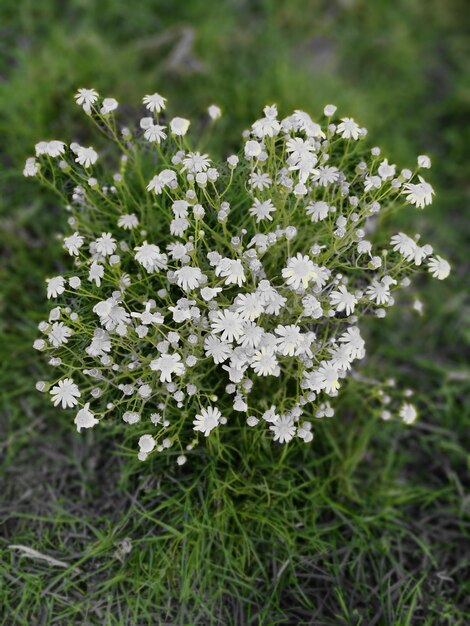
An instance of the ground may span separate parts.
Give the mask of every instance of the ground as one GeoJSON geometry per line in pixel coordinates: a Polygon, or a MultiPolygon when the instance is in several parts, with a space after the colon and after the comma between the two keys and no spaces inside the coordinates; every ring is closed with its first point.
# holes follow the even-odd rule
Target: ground
{"type": "Polygon", "coordinates": [[[4,625],[57,624],[184,624],[449,625],[470,623],[470,517],[468,369],[469,311],[465,282],[468,275],[468,109],[470,102],[470,75],[468,71],[468,13],[463,0],[376,0],[218,2],[211,5],[205,0],[123,2],[3,0],[0,10],[3,37],[0,50],[1,220],[1,360],[2,415],[0,419],[0,620],[4,625]],[[314,113],[331,101],[360,121],[394,162],[412,166],[417,153],[431,154],[434,164],[429,177],[438,194],[431,209],[404,216],[402,225],[432,241],[452,263],[452,277],[443,284],[422,280],[417,289],[426,311],[422,317],[400,309],[385,322],[376,321],[366,330],[374,348],[361,373],[379,372],[415,389],[421,417],[413,429],[376,419],[354,388],[342,401],[337,417],[318,426],[315,443],[301,452],[263,446],[253,456],[248,439],[224,456],[211,446],[182,470],[163,460],[143,466],[130,459],[121,437],[103,429],[81,437],[33,388],[42,371],[31,346],[38,322],[45,315],[44,278],[63,267],[60,247],[53,237],[65,215],[54,199],[21,176],[22,166],[37,140],[52,137],[85,141],[92,133],[70,97],[79,86],[92,86],[123,103],[123,116],[131,118],[143,94],[157,90],[168,96],[172,109],[195,119],[213,101],[225,110],[218,134],[208,141],[220,153],[230,147],[266,103],[277,102],[282,114],[299,107],[314,113]]]}

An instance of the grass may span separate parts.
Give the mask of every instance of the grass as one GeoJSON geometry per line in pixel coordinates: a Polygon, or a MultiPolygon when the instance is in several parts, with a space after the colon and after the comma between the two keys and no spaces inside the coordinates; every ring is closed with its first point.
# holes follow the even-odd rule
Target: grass
{"type": "Polygon", "coordinates": [[[470,581],[469,410],[465,398],[470,378],[464,352],[469,343],[466,293],[468,172],[465,156],[469,138],[465,122],[470,96],[464,1],[328,2],[224,2],[208,7],[202,0],[128,3],[119,0],[103,2],[4,1],[0,10],[4,34],[0,59],[0,132],[2,137],[1,266],[2,341],[0,347],[2,406],[0,450],[0,624],[59,624],[291,624],[387,626],[422,625],[464,625],[470,621],[470,581]],[[136,466],[111,432],[95,432],[79,438],[33,389],[40,372],[31,350],[35,327],[44,314],[43,279],[58,268],[59,248],[50,237],[64,217],[55,200],[21,177],[22,162],[38,139],[53,137],[86,140],[89,130],[70,100],[75,87],[89,84],[125,103],[124,114],[131,118],[141,95],[156,86],[168,96],[174,109],[193,117],[214,100],[227,112],[219,134],[210,139],[214,150],[235,139],[266,102],[276,101],[284,112],[295,106],[313,111],[331,101],[361,121],[396,163],[411,164],[417,152],[430,153],[435,163],[430,177],[438,195],[432,209],[405,218],[403,226],[429,237],[451,260],[455,272],[447,284],[416,286],[427,313],[421,318],[402,311],[367,328],[374,350],[362,372],[393,376],[416,389],[421,418],[413,429],[376,421],[353,386],[334,420],[321,422],[314,445],[300,452],[291,447],[283,459],[277,448],[261,445],[255,452],[242,437],[226,457],[210,448],[182,470],[163,460],[136,466]],[[67,569],[24,555],[11,544],[27,546],[67,564],[67,569]],[[131,553],[119,554],[124,539],[131,539],[131,553]]]}

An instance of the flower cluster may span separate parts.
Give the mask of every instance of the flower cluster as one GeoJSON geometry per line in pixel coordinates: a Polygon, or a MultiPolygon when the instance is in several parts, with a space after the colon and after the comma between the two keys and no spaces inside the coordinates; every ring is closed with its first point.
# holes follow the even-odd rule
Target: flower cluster
{"type": "MultiPolygon", "coordinates": [[[[68,212],[69,232],[62,237],[64,250],[71,260],[71,272],[47,278],[47,297],[55,302],[48,319],[38,325],[43,337],[34,342],[58,373],[51,382],[39,381],[36,388],[49,394],[55,406],[74,410],[77,431],[94,427],[101,421],[119,419],[130,425],[140,424],[139,458],[176,446],[179,465],[201,437],[218,436],[224,424],[242,418],[251,429],[263,429],[273,440],[284,444],[295,438],[308,442],[313,439],[313,421],[334,415],[332,401],[353,373],[353,365],[366,354],[358,323],[366,315],[384,316],[395,301],[395,290],[410,284],[410,276],[423,266],[438,280],[449,275],[450,265],[418,237],[400,233],[384,238],[378,220],[407,205],[423,208],[432,202],[433,188],[419,173],[431,165],[428,156],[419,156],[416,170],[398,169],[381,156],[380,148],[366,149],[366,130],[350,118],[336,119],[336,107],[328,104],[318,122],[300,109],[281,120],[275,105],[265,107],[263,116],[244,132],[241,151],[216,164],[209,155],[193,149],[188,142],[189,119],[166,116],[166,99],[157,93],[144,96],[145,113],[136,128],[120,128],[114,114],[119,104],[112,98],[101,99],[94,89],[80,89],[75,99],[98,128],[117,146],[114,174],[107,174],[96,149],[54,140],[37,143],[36,156],[27,160],[24,171],[58,193],[68,212]]],[[[405,423],[412,423],[417,411],[406,400],[396,412],[405,423]]],[[[206,124],[213,124],[221,115],[220,107],[210,105],[206,124]]],[[[384,405],[390,401],[389,394],[379,393],[384,405]]],[[[393,415],[387,408],[384,419],[393,415]]]]}

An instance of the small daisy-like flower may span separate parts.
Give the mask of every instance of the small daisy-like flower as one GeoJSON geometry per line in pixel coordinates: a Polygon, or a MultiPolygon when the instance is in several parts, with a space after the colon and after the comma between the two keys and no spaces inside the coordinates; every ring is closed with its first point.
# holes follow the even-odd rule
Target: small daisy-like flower
{"type": "Polygon", "coordinates": [[[97,152],[91,147],[86,148],[79,145],[76,149],[76,156],[75,161],[84,167],[88,168],[96,163],[98,156],[97,152]]]}
{"type": "Polygon", "coordinates": [[[68,344],[68,338],[74,333],[71,329],[62,322],[54,322],[49,333],[48,337],[50,342],[54,347],[58,347],[64,344],[68,344]]]}
{"type": "Polygon", "coordinates": [[[307,215],[310,215],[312,222],[318,222],[324,219],[328,216],[329,211],[329,207],[327,203],[323,201],[319,201],[307,205],[306,210],[307,215]]]}
{"type": "Polygon", "coordinates": [[[75,96],[75,99],[78,105],[82,107],[85,111],[90,111],[93,104],[95,104],[97,100],[99,95],[97,91],[94,89],[79,88],[75,96]]]}
{"type": "Polygon", "coordinates": [[[295,290],[299,289],[303,286],[304,290],[308,285],[310,281],[314,280],[317,276],[314,264],[308,256],[299,253],[294,257],[290,258],[288,262],[287,267],[282,270],[282,275],[288,286],[295,290]]]}
{"type": "Polygon", "coordinates": [[[256,222],[258,223],[263,220],[266,219],[270,221],[273,219],[271,215],[276,209],[270,199],[263,202],[257,199],[254,199],[254,204],[249,210],[250,215],[256,218],[256,222]]]}
{"type": "Polygon", "coordinates": [[[279,441],[279,443],[286,443],[293,439],[296,432],[296,428],[291,418],[287,416],[280,416],[269,428],[274,434],[273,441],[279,441]]]}
{"type": "Polygon", "coordinates": [[[79,410],[74,419],[74,423],[79,433],[82,429],[88,429],[93,427],[100,422],[96,419],[94,415],[89,409],[91,403],[86,403],[83,408],[79,410]]]}
{"type": "Polygon", "coordinates": [[[434,278],[441,280],[445,279],[449,276],[451,268],[450,264],[444,259],[438,255],[430,259],[428,263],[428,270],[434,278]]]}
{"type": "Polygon", "coordinates": [[[190,291],[198,288],[199,287],[203,277],[203,275],[200,269],[196,267],[184,266],[175,272],[175,276],[177,284],[181,288],[185,291],[190,291]]]}
{"type": "Polygon", "coordinates": [[[260,190],[261,191],[267,188],[272,184],[272,180],[267,173],[263,173],[259,170],[253,172],[250,176],[249,181],[250,186],[254,189],[260,190]]]}
{"type": "Polygon", "coordinates": [[[149,142],[155,142],[159,144],[168,137],[165,132],[166,126],[155,124],[151,124],[146,127],[144,134],[145,139],[149,142]]]}
{"type": "Polygon", "coordinates": [[[71,378],[66,378],[61,380],[51,389],[50,393],[54,406],[61,404],[62,408],[71,408],[77,405],[77,398],[81,396],[78,386],[75,384],[71,378]]]}
{"type": "Polygon", "coordinates": [[[336,312],[341,312],[345,311],[348,316],[352,314],[358,301],[356,297],[351,293],[347,289],[344,285],[340,285],[338,290],[333,291],[330,295],[330,302],[332,306],[336,307],[336,312]]]}
{"type": "Polygon", "coordinates": [[[266,348],[262,348],[254,354],[251,365],[253,369],[258,376],[266,376],[271,375],[278,376],[280,372],[277,359],[273,350],[266,348]]]}
{"type": "Polygon", "coordinates": [[[147,271],[149,273],[163,269],[166,267],[167,259],[166,255],[160,251],[160,248],[154,244],[148,244],[145,240],[143,244],[134,248],[136,252],[135,258],[138,263],[144,267],[147,271]]]}
{"type": "Polygon", "coordinates": [[[336,130],[337,134],[340,134],[343,139],[349,139],[351,138],[355,140],[359,139],[360,126],[351,118],[342,118],[342,121],[338,125],[336,130]]]}
{"type": "Polygon", "coordinates": [[[64,248],[68,251],[71,256],[77,256],[81,247],[83,246],[84,241],[84,237],[77,232],[72,235],[64,238],[64,248]]]}
{"type": "Polygon", "coordinates": [[[179,376],[183,375],[185,371],[185,367],[179,354],[164,354],[150,362],[150,369],[160,372],[160,382],[172,382],[172,374],[179,376]]]}
{"type": "Polygon", "coordinates": [[[116,249],[116,242],[109,231],[108,233],[104,233],[95,241],[96,251],[103,256],[108,256],[114,253],[116,249]]]}
{"type": "Polygon", "coordinates": [[[390,243],[393,247],[393,251],[397,251],[408,261],[413,260],[416,251],[417,245],[415,241],[410,237],[403,233],[399,233],[396,235],[392,236],[390,243]]]}
{"type": "Polygon", "coordinates": [[[208,335],[204,341],[205,354],[213,359],[214,363],[218,364],[222,363],[228,359],[231,355],[233,350],[230,344],[212,335],[208,335]]]}
{"type": "Polygon", "coordinates": [[[243,333],[243,326],[244,326],[242,317],[237,313],[227,310],[222,311],[217,311],[213,319],[211,324],[213,332],[221,335],[222,340],[231,342],[240,338],[243,333]]]}
{"type": "Polygon", "coordinates": [[[125,214],[121,215],[118,221],[118,226],[126,230],[131,230],[135,228],[139,225],[139,220],[135,214],[125,214]]]}
{"type": "Polygon", "coordinates": [[[47,286],[47,299],[55,298],[63,293],[65,289],[65,279],[61,276],[57,276],[46,280],[47,286]]]}
{"type": "Polygon", "coordinates": [[[218,426],[220,421],[222,417],[220,410],[216,407],[201,408],[201,413],[196,415],[193,423],[193,427],[195,432],[201,432],[206,437],[208,437],[212,430],[218,426]]]}
{"type": "Polygon", "coordinates": [[[187,171],[194,174],[207,171],[211,164],[211,161],[206,153],[201,155],[199,152],[190,152],[184,157],[182,161],[183,165],[182,171],[187,171]]]}
{"type": "Polygon", "coordinates": [[[145,95],[143,98],[143,102],[149,111],[159,113],[166,108],[166,99],[157,93],[149,95],[145,95]]]}
{"type": "Polygon", "coordinates": [[[424,208],[432,203],[432,197],[435,193],[431,185],[424,180],[421,176],[417,176],[420,182],[416,184],[410,183],[405,183],[403,186],[404,189],[402,193],[406,195],[406,200],[412,204],[419,208],[424,208]]]}
{"type": "Polygon", "coordinates": [[[302,334],[299,327],[296,325],[286,325],[288,326],[279,325],[274,331],[279,337],[277,346],[279,353],[285,356],[294,356],[302,344],[302,334]]]}
{"type": "Polygon", "coordinates": [[[410,425],[415,421],[417,417],[417,413],[416,409],[412,404],[408,403],[403,403],[399,411],[399,415],[405,424],[410,425]]]}
{"type": "Polygon", "coordinates": [[[217,276],[221,276],[226,278],[225,282],[227,285],[232,284],[236,284],[241,287],[246,280],[245,273],[242,264],[240,260],[233,260],[226,258],[219,263],[215,270],[217,276]]]}

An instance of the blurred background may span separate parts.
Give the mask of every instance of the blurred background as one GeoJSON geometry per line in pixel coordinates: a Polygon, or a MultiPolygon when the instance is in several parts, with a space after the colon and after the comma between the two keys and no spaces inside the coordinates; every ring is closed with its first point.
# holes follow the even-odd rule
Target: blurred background
{"type": "MultiPolygon", "coordinates": [[[[437,193],[433,207],[402,216],[396,225],[419,233],[452,263],[453,273],[444,283],[422,279],[413,295],[424,302],[424,315],[399,308],[384,322],[372,322],[368,330],[374,348],[366,369],[396,378],[415,389],[422,419],[413,432],[377,422],[370,425],[357,397],[344,410],[353,417],[346,428],[330,427],[332,463],[321,470],[334,482],[334,514],[327,513],[331,534],[314,535],[319,545],[291,542],[288,555],[263,553],[276,567],[256,565],[260,549],[254,534],[246,569],[206,583],[204,606],[211,603],[211,613],[186,614],[181,623],[224,623],[216,603],[227,593],[233,623],[297,623],[317,615],[315,624],[464,624],[469,617],[469,542],[470,483],[468,475],[469,411],[465,397],[470,381],[468,361],[470,337],[468,308],[470,91],[469,53],[470,13],[466,0],[299,0],[279,1],[127,0],[2,0],[0,7],[0,246],[1,370],[2,414],[0,421],[0,522],[4,522],[0,540],[0,610],[5,623],[78,623],[153,623],[131,618],[130,610],[158,619],[142,599],[137,608],[119,600],[132,570],[136,595],[147,577],[156,575],[156,563],[116,557],[116,544],[129,534],[140,537],[142,554],[153,532],[142,516],[131,517],[137,494],[156,486],[143,476],[127,469],[121,457],[109,461],[111,442],[97,435],[80,438],[33,388],[41,373],[32,346],[38,322],[45,316],[44,278],[61,270],[64,262],[60,246],[52,236],[64,221],[64,212],[53,197],[22,176],[23,163],[37,141],[50,138],[96,143],[94,131],[72,99],[77,87],[94,87],[103,95],[118,98],[122,123],[138,119],[142,95],[156,91],[168,97],[171,113],[197,119],[214,102],[225,112],[211,139],[211,150],[224,156],[236,146],[242,130],[258,117],[265,104],[277,103],[282,116],[299,107],[315,116],[330,102],[368,128],[370,140],[402,168],[414,165],[417,154],[430,154],[434,165],[428,176],[437,193]],[[67,585],[51,564],[16,554],[10,544],[24,544],[60,559],[84,562],[86,575],[74,574],[67,585]],[[378,564],[385,547],[392,584],[370,614],[365,607],[386,576],[378,564]],[[362,537],[357,558],[371,557],[360,566],[344,549],[351,536],[362,537]],[[269,589],[274,576],[277,585],[261,600],[253,589],[253,580],[269,589]],[[347,518],[343,544],[333,530],[347,518]],[[85,597],[93,589],[107,601],[85,597]],[[318,589],[326,604],[318,610],[318,589]],[[238,596],[250,601],[249,614],[238,596]]],[[[199,548],[221,572],[228,556],[206,546],[199,548]]],[[[194,590],[186,589],[173,596],[195,604],[194,590]]],[[[289,477],[293,489],[308,479],[289,477]]],[[[300,506],[313,506],[307,491],[300,506]]],[[[189,565],[176,559],[181,574],[189,565]]]]}

